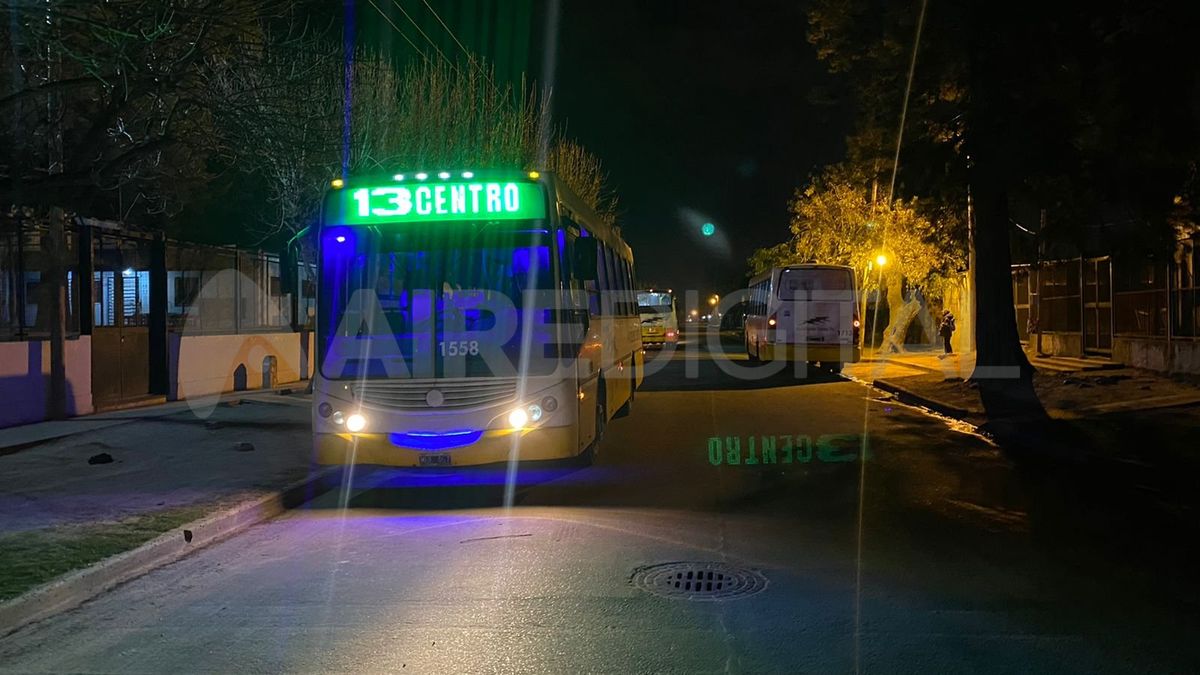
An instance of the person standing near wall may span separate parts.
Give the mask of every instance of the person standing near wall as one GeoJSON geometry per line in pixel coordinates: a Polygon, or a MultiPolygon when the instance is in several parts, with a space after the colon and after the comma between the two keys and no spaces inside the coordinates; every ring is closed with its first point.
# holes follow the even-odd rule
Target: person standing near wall
{"type": "Polygon", "coordinates": [[[939,333],[943,338],[944,354],[938,356],[944,358],[952,353],[951,338],[955,330],[955,318],[949,309],[943,310],[941,321],[939,325],[939,333]]]}

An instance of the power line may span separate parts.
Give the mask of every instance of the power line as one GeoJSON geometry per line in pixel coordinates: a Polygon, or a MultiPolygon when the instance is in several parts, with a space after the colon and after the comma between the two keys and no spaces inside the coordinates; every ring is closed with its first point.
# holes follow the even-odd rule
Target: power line
{"type": "Polygon", "coordinates": [[[381,8],[372,0],[366,0],[392,28],[419,54],[426,63],[429,63],[429,58],[412,40],[408,38],[381,8]]]}
{"type": "Polygon", "coordinates": [[[418,32],[430,45],[441,58],[453,67],[451,62],[433,40],[428,36],[399,3],[398,0],[392,0],[392,3],[418,32]]]}
{"type": "Polygon", "coordinates": [[[475,70],[485,77],[492,85],[494,89],[496,84],[492,80],[490,74],[484,71],[472,54],[457,37],[427,0],[421,0],[428,10],[447,33],[452,40],[457,44],[467,58],[468,62],[473,66],[475,70]]]}
{"type": "Polygon", "coordinates": [[[429,3],[428,0],[422,0],[423,3],[438,22],[446,31],[452,39],[468,57],[472,55],[458,39],[447,25],[429,3]]]}
{"type": "Polygon", "coordinates": [[[898,169],[898,165],[904,129],[919,45],[928,0],[922,0],[920,12],[918,19],[912,54],[910,62],[896,143],[891,180],[888,195],[888,204],[890,209],[894,196],[894,190],[898,169]]]}

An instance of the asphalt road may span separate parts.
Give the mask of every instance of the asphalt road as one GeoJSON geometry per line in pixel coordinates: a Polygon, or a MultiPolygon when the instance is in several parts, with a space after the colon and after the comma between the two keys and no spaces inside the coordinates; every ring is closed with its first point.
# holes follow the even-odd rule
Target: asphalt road
{"type": "Polygon", "coordinates": [[[1078,502],[1080,491],[1015,466],[1000,450],[919,411],[898,405],[858,383],[824,373],[800,380],[788,373],[747,381],[726,373],[703,347],[689,359],[677,352],[639,393],[631,416],[614,421],[595,467],[524,470],[507,508],[503,471],[439,476],[360,471],[350,487],[118,588],[76,610],[0,640],[0,670],[7,672],[882,672],[886,673],[1185,672],[1200,668],[1194,568],[1174,551],[1170,532],[1122,519],[1119,504],[1078,502]],[[667,597],[642,589],[638,570],[669,562],[722,563],[724,571],[753,581],[758,592],[721,600],[667,597]],[[762,437],[775,437],[776,463],[766,463],[762,437]]]}

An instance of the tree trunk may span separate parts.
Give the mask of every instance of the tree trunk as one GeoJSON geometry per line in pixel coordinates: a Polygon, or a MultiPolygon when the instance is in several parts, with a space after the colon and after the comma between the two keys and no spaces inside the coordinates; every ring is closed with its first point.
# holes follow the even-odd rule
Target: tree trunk
{"type": "Polygon", "coordinates": [[[909,326],[921,309],[920,303],[910,297],[905,299],[903,292],[903,280],[897,273],[886,277],[887,293],[887,303],[889,311],[888,322],[883,333],[881,352],[886,353],[893,351],[897,353],[903,353],[906,334],[909,326]]]}
{"type": "Polygon", "coordinates": [[[989,419],[1021,416],[1044,417],[1045,413],[1033,388],[1033,370],[1019,342],[1012,289],[1007,186],[1017,172],[1009,154],[1008,119],[1007,93],[1004,86],[1010,66],[1004,55],[1004,47],[1011,36],[997,34],[995,18],[989,14],[1007,10],[982,4],[975,9],[972,24],[968,155],[972,164],[970,176],[974,219],[975,266],[971,269],[978,307],[975,327],[976,365],[970,380],[978,384],[982,402],[989,419]]]}

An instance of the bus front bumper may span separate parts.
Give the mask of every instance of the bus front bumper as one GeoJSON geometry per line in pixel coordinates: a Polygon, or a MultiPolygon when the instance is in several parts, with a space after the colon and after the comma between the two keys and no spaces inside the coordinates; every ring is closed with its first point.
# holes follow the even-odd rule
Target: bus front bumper
{"type": "Polygon", "coordinates": [[[315,462],[324,465],[339,465],[360,464],[403,467],[428,467],[469,466],[508,461],[510,457],[522,461],[566,459],[575,456],[577,440],[573,426],[541,427],[521,431],[499,430],[487,430],[477,441],[468,445],[438,450],[431,450],[403,447],[393,443],[388,434],[374,433],[361,433],[315,434],[315,462]]]}
{"type": "Polygon", "coordinates": [[[835,362],[848,363],[855,363],[861,361],[861,349],[856,345],[784,344],[775,344],[767,343],[760,346],[761,357],[765,360],[780,360],[792,362],[814,362],[831,363],[835,362]]]}

